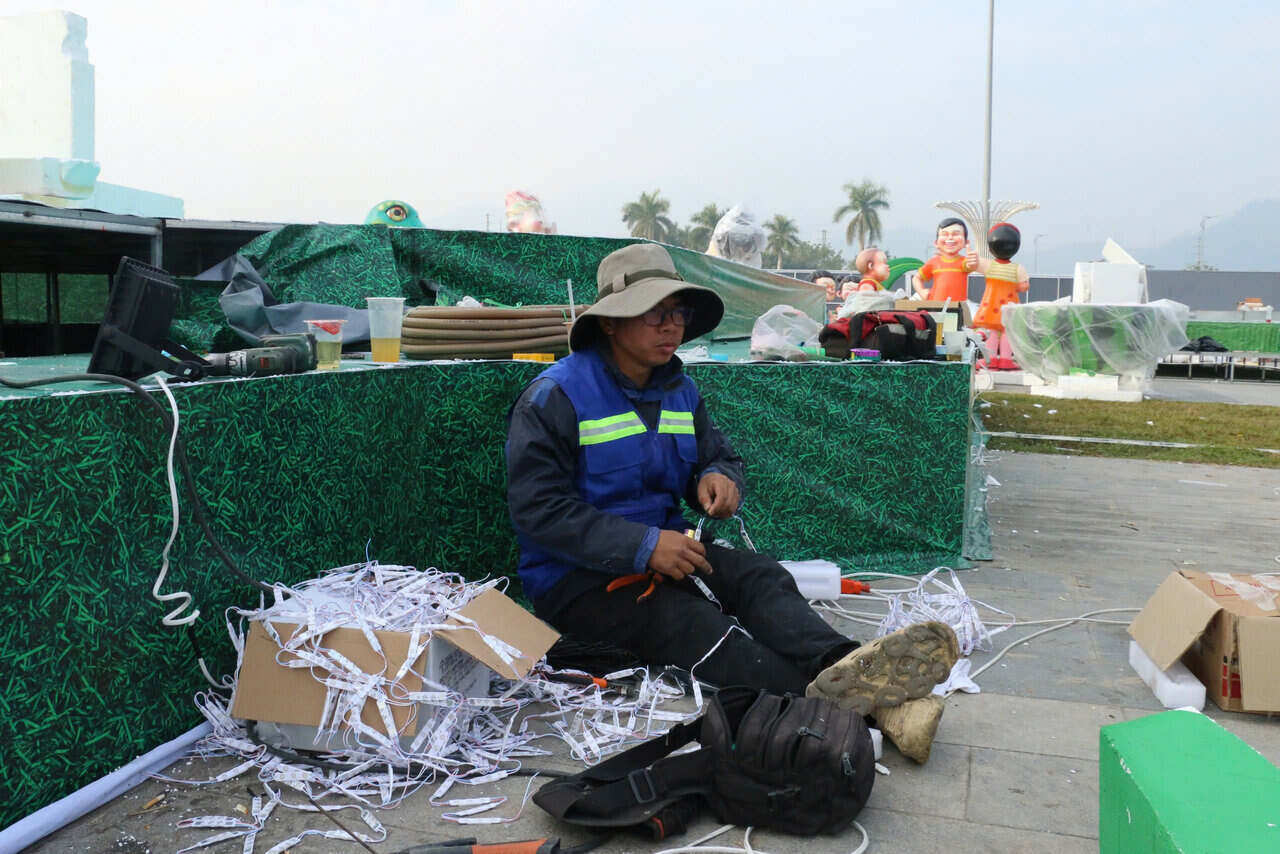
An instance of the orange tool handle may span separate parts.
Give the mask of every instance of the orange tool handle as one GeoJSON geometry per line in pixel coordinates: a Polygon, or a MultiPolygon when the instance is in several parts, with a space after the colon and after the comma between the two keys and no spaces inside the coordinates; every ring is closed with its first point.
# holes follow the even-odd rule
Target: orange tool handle
{"type": "Polygon", "coordinates": [[[543,839],[514,842],[477,845],[471,847],[471,854],[556,854],[559,850],[559,839],[543,839]]]}
{"type": "Polygon", "coordinates": [[[843,594],[856,594],[869,593],[871,590],[870,584],[856,580],[842,577],[840,585],[840,592],[843,594]]]}

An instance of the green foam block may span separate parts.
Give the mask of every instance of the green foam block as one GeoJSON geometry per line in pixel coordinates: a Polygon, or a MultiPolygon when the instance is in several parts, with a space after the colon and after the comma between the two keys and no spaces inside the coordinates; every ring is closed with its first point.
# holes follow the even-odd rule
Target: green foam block
{"type": "Polygon", "coordinates": [[[1139,854],[1171,852],[1186,854],[1280,852],[1280,770],[1254,749],[1204,715],[1185,711],[1171,711],[1104,727],[1100,731],[1099,841],[1101,854],[1139,854]]]}

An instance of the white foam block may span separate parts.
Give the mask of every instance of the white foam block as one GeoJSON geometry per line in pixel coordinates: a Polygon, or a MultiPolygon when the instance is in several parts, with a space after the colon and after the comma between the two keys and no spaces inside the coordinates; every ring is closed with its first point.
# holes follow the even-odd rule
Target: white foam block
{"type": "Polygon", "coordinates": [[[1065,389],[1054,385],[1028,386],[1029,394],[1058,399],[1088,399],[1115,402],[1140,402],[1143,398],[1143,392],[1139,390],[1129,390],[1111,391],[1099,390],[1093,391],[1081,389],[1065,389]]]}
{"type": "Polygon", "coordinates": [[[1027,371],[1019,370],[1011,371],[995,371],[991,372],[993,380],[996,385],[1018,386],[1022,387],[1041,386],[1045,384],[1041,378],[1027,371]]]}
{"type": "Polygon", "coordinates": [[[1205,687],[1180,661],[1175,663],[1165,671],[1159,671],[1155,664],[1135,640],[1131,640],[1129,646],[1129,662],[1140,677],[1153,691],[1155,695],[1167,709],[1190,707],[1200,711],[1204,708],[1206,694],[1205,687]]]}
{"type": "Polygon", "coordinates": [[[871,736],[873,744],[874,759],[878,762],[882,759],[883,751],[883,736],[881,731],[876,728],[869,728],[869,732],[871,736]]]}

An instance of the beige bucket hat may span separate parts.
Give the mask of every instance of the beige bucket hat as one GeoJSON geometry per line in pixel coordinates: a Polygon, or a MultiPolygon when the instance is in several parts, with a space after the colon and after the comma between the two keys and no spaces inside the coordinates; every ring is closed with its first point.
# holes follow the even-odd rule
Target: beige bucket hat
{"type": "Polygon", "coordinates": [[[624,318],[637,317],[652,308],[670,295],[679,293],[693,310],[692,318],[686,327],[682,342],[707,334],[719,324],[724,312],[724,305],[720,297],[710,288],[688,283],[679,276],[669,253],[660,245],[652,243],[638,243],[621,248],[609,254],[600,262],[597,272],[598,294],[593,304],[577,316],[570,333],[570,348],[575,351],[589,348],[604,336],[596,319],[600,317],[624,318]]]}

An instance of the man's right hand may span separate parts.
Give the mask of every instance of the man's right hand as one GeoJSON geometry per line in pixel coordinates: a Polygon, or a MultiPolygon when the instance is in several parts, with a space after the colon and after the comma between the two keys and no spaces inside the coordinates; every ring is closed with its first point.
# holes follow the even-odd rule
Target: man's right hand
{"type": "Polygon", "coordinates": [[[648,567],[656,572],[676,580],[680,580],[696,571],[711,573],[713,569],[706,558],[706,551],[703,544],[681,532],[661,529],[657,544],[648,562],[648,567]]]}

